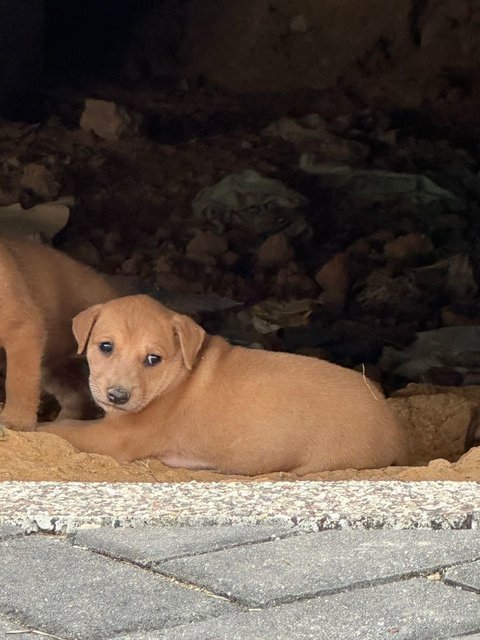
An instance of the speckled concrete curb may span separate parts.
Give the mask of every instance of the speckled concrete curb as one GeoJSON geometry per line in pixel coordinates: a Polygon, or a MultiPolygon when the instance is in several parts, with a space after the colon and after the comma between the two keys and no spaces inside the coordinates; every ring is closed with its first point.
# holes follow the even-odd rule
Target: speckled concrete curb
{"type": "Polygon", "coordinates": [[[0,483],[0,522],[19,526],[25,531],[70,532],[80,528],[100,526],[180,525],[257,524],[289,523],[309,530],[353,527],[358,528],[428,528],[463,529],[480,528],[480,483],[375,481],[349,482],[298,482],[221,483],[202,483],[194,482],[174,484],[14,482],[0,483]]]}

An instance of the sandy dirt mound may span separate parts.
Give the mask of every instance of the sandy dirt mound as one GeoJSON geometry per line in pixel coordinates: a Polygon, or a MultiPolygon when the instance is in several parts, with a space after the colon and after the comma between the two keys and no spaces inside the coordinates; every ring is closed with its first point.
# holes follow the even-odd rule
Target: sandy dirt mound
{"type": "MultiPolygon", "coordinates": [[[[480,387],[458,388],[438,388],[428,385],[410,385],[389,400],[407,431],[411,449],[411,466],[359,471],[349,470],[312,474],[303,478],[311,480],[425,480],[480,481],[480,447],[474,447],[462,456],[465,440],[480,398],[480,387]]],[[[172,469],[153,459],[126,464],[120,464],[110,457],[78,452],[64,440],[51,434],[9,432],[8,437],[0,443],[0,481],[15,480],[39,481],[162,482],[258,480],[296,479],[295,474],[277,473],[251,478],[239,476],[229,476],[208,472],[172,469]]]]}

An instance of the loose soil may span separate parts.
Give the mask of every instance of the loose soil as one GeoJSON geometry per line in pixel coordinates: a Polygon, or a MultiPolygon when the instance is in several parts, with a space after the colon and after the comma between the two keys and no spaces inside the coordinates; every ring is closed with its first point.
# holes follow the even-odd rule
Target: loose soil
{"type": "Polygon", "coordinates": [[[412,467],[393,467],[371,470],[347,470],[311,474],[302,478],[290,473],[275,473],[254,477],[230,476],[209,472],[169,468],[154,458],[121,465],[111,457],[77,452],[69,443],[54,435],[42,433],[27,433],[9,432],[5,440],[0,441],[0,481],[67,481],[100,482],[185,482],[192,481],[205,482],[298,480],[403,480],[418,481],[425,480],[480,481],[480,447],[474,447],[461,456],[472,415],[472,411],[480,394],[480,387],[441,389],[420,385],[410,385],[400,396],[389,400],[408,433],[411,450],[412,467]]]}

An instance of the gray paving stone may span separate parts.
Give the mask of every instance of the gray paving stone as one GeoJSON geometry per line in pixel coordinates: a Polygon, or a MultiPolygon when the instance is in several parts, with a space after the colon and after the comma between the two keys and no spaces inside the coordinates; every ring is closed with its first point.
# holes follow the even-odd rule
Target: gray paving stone
{"type": "Polygon", "coordinates": [[[212,553],[158,563],[154,569],[171,576],[187,580],[250,606],[263,606],[287,601],[292,598],[330,592],[356,584],[366,584],[411,573],[433,570],[439,567],[475,559],[480,555],[480,531],[374,531],[347,530],[343,531],[328,531],[219,551],[212,553]]]}
{"type": "Polygon", "coordinates": [[[8,524],[0,524],[0,540],[16,536],[22,535],[23,533],[22,528],[18,527],[8,524]]]}
{"type": "Polygon", "coordinates": [[[163,638],[170,640],[392,640],[439,640],[477,631],[480,627],[480,597],[475,594],[446,586],[441,583],[419,578],[307,600],[260,611],[224,616],[201,623],[180,626],[162,633],[124,634],[114,640],[159,640],[163,638]]]}
{"type": "Polygon", "coordinates": [[[86,550],[72,546],[63,540],[38,535],[7,540],[0,544],[0,614],[20,621],[27,626],[70,638],[101,638],[138,629],[155,630],[226,612],[235,606],[196,590],[185,588],[143,569],[96,555],[86,550]]]}
{"type": "Polygon", "coordinates": [[[39,640],[40,636],[37,634],[32,633],[23,627],[16,624],[0,616],[0,640],[39,640]]]}
{"type": "Polygon", "coordinates": [[[98,552],[125,559],[147,566],[153,563],[173,558],[219,550],[247,543],[271,540],[295,531],[292,527],[235,525],[234,526],[166,527],[124,528],[115,529],[108,527],[92,530],[79,531],[74,537],[74,544],[86,547],[98,552]]]}
{"type": "Polygon", "coordinates": [[[469,563],[459,567],[453,568],[448,570],[445,575],[445,581],[448,583],[466,587],[476,591],[480,594],[480,561],[469,563]]]}

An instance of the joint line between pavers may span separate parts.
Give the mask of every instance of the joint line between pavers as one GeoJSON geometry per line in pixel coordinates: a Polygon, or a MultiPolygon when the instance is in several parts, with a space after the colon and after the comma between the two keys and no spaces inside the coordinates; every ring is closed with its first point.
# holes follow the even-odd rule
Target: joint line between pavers
{"type": "MultiPolygon", "coordinates": [[[[155,568],[165,562],[169,561],[196,557],[220,552],[241,547],[244,547],[287,539],[301,535],[314,535],[317,533],[302,530],[299,528],[292,528],[292,530],[277,534],[273,537],[267,537],[249,541],[235,543],[214,549],[208,550],[201,550],[197,552],[186,552],[182,554],[167,556],[161,560],[154,561],[131,560],[115,553],[115,552],[77,544],[73,540],[72,546],[83,549],[104,557],[115,560],[125,561],[145,569],[155,568]]],[[[75,534],[70,534],[67,538],[71,537],[75,538],[75,534]]],[[[61,536],[61,534],[50,534],[54,536],[61,536]]]]}
{"type": "Polygon", "coordinates": [[[442,577],[442,580],[445,585],[451,587],[457,588],[462,590],[463,591],[474,593],[479,596],[480,596],[480,590],[470,586],[452,581],[451,579],[445,578],[442,577]]]}
{"type": "Polygon", "coordinates": [[[215,549],[198,551],[193,553],[186,553],[167,557],[159,561],[152,562],[151,566],[156,567],[160,565],[164,562],[186,558],[191,558],[220,552],[242,547],[249,547],[258,544],[262,544],[270,542],[274,542],[278,540],[282,540],[301,535],[315,535],[316,532],[312,531],[312,532],[301,530],[300,528],[292,529],[292,531],[288,531],[281,534],[275,535],[275,537],[267,537],[249,541],[236,543],[215,549]]]}
{"type": "Polygon", "coordinates": [[[78,545],[73,544],[72,546],[89,552],[95,555],[107,558],[113,561],[128,565],[136,568],[142,571],[146,571],[151,574],[188,589],[198,591],[213,598],[225,600],[233,604],[240,604],[226,595],[222,595],[210,590],[206,587],[180,579],[178,577],[166,574],[156,569],[156,563],[148,562],[144,563],[120,557],[106,551],[101,551],[78,545]]]}
{"type": "MultiPolygon", "coordinates": [[[[307,594],[303,596],[293,597],[287,597],[280,599],[275,599],[271,601],[270,606],[277,606],[294,602],[307,601],[319,597],[334,595],[378,586],[420,578],[428,579],[429,575],[438,574],[442,577],[438,581],[447,584],[443,577],[444,573],[451,568],[455,568],[471,562],[476,562],[477,558],[466,561],[461,561],[419,571],[413,571],[397,575],[374,579],[367,581],[358,581],[344,587],[333,588],[329,590],[323,590],[319,591],[314,594],[307,594]]],[[[449,585],[447,586],[461,586],[459,585],[449,585]]],[[[478,594],[478,591],[473,591],[478,594]]]]}
{"type": "Polygon", "coordinates": [[[205,586],[195,583],[171,574],[165,573],[155,569],[154,573],[174,583],[190,589],[202,591],[201,592],[212,597],[224,600],[239,607],[241,611],[248,611],[252,609],[249,604],[236,597],[221,591],[212,591],[205,586]]]}
{"type": "MultiPolygon", "coordinates": [[[[208,593],[221,598],[245,608],[250,611],[259,609],[260,610],[275,608],[287,604],[312,600],[316,598],[329,596],[356,591],[358,591],[379,586],[421,578],[427,579],[429,575],[438,574],[447,570],[475,560],[474,558],[472,561],[452,563],[448,565],[442,565],[420,571],[413,571],[396,575],[383,577],[365,581],[358,581],[346,586],[328,589],[323,589],[314,593],[310,593],[297,596],[286,596],[282,598],[275,598],[264,605],[256,605],[253,607],[249,602],[220,590],[212,592],[208,589],[208,593]]],[[[207,587],[181,579],[171,574],[158,571],[158,573],[168,579],[172,579],[176,582],[185,586],[197,587],[202,590],[207,588],[207,587]]]]}

